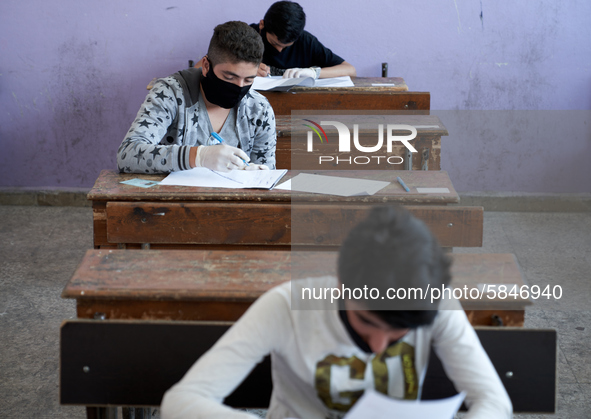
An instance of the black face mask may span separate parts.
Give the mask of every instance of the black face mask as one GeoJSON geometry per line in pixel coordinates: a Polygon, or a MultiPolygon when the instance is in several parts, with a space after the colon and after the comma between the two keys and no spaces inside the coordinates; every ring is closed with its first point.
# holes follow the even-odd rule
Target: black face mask
{"type": "Polygon", "coordinates": [[[252,84],[241,87],[232,83],[224,81],[218,78],[213,71],[213,67],[210,62],[210,67],[206,77],[202,77],[201,84],[204,94],[208,101],[225,109],[230,109],[240,102],[250,89],[252,84]]]}
{"type": "Polygon", "coordinates": [[[268,41],[267,36],[267,32],[265,28],[264,28],[260,30],[260,32],[264,46],[264,53],[265,55],[270,57],[278,55],[280,52],[268,41]]]}

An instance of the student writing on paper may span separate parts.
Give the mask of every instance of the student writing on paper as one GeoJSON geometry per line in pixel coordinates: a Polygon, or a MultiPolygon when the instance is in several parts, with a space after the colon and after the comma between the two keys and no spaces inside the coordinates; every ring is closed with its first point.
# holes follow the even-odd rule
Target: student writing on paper
{"type": "Polygon", "coordinates": [[[187,69],[158,80],[148,94],[120,147],[117,154],[119,172],[134,173],[165,173],[199,167],[220,171],[239,169],[275,169],[276,128],[274,112],[266,98],[250,88],[255,77],[263,54],[263,44],[258,33],[243,22],[227,22],[216,27],[202,68],[187,69]],[[223,138],[223,144],[210,136],[213,131],[223,138]]]}
{"type": "Polygon", "coordinates": [[[249,25],[259,32],[263,41],[265,48],[262,64],[260,65],[258,75],[263,77],[269,75],[282,75],[287,78],[296,77],[312,77],[316,79],[343,76],[355,77],[356,71],[353,66],[324,46],[315,36],[304,30],[306,17],[302,7],[297,3],[289,1],[280,1],[271,5],[264,17],[259,23],[249,25]]]}
{"type": "Polygon", "coordinates": [[[310,278],[288,282],[271,290],[258,299],[230,330],[204,355],[197,361],[183,378],[165,394],[162,406],[163,418],[240,418],[253,417],[243,412],[233,411],[220,403],[267,353],[272,354],[273,390],[267,418],[342,418],[368,388],[394,398],[419,400],[430,351],[435,350],[457,390],[466,392],[467,418],[511,418],[512,406],[506,391],[457,300],[431,301],[376,298],[375,290],[365,296],[354,293],[337,302],[331,303],[332,290],[326,298],[315,298],[308,290],[313,289],[317,297],[325,290],[376,288],[383,297],[391,289],[442,287],[450,282],[449,260],[425,225],[402,208],[381,207],[372,209],[367,219],[353,229],[341,247],[338,265],[338,277],[310,278]]]}

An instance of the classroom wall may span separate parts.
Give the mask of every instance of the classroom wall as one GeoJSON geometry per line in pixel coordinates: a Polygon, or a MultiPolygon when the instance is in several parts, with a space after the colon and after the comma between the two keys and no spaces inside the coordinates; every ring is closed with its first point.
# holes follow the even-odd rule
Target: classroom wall
{"type": "MultiPolygon", "coordinates": [[[[413,91],[431,91],[432,109],[443,111],[451,135],[443,140],[442,167],[448,171],[458,191],[591,192],[591,167],[585,159],[591,149],[591,55],[591,2],[585,0],[558,2],[551,0],[461,0],[375,1],[363,3],[354,0],[324,1],[300,0],[308,16],[307,28],[328,46],[356,66],[359,76],[381,76],[381,62],[389,62],[389,76],[402,76],[413,91]],[[530,110],[511,116],[514,110],[530,110]]],[[[229,20],[259,21],[271,2],[265,1],[222,0],[217,2],[200,0],[165,2],[153,0],[104,1],[62,0],[2,0],[0,10],[0,187],[91,187],[101,169],[116,169],[115,153],[146,93],[145,85],[154,77],[168,75],[187,66],[188,59],[198,59],[205,51],[214,25],[229,20]]]]}

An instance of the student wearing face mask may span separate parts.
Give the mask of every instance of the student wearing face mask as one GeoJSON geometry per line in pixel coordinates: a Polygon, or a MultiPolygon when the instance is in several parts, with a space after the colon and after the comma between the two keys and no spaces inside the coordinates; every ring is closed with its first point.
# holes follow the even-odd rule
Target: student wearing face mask
{"type": "Polygon", "coordinates": [[[253,170],[275,169],[276,132],[274,112],[266,98],[250,89],[263,55],[263,43],[258,33],[245,23],[233,21],[218,25],[215,29],[202,68],[191,68],[158,80],[148,94],[118,151],[117,158],[119,171],[129,173],[165,173],[199,167],[220,171],[240,169],[253,170]],[[212,136],[213,131],[225,141],[221,143],[212,136]]]}
{"type": "Polygon", "coordinates": [[[289,1],[280,1],[271,5],[264,17],[258,24],[249,25],[259,32],[265,46],[263,59],[259,69],[258,75],[263,77],[269,75],[281,75],[285,78],[298,77],[306,77],[323,78],[345,76],[356,77],[356,71],[353,66],[324,46],[315,36],[304,30],[306,16],[301,6],[297,3],[289,1]]]}
{"type": "Polygon", "coordinates": [[[271,354],[273,389],[267,418],[341,419],[366,390],[374,390],[392,398],[420,401],[430,353],[434,350],[457,390],[466,392],[467,419],[507,419],[512,417],[512,405],[504,386],[458,301],[449,298],[431,300],[419,297],[446,286],[451,281],[449,260],[426,225],[401,207],[373,207],[365,220],[352,229],[340,249],[336,277],[309,278],[289,281],[272,289],[258,299],[215,345],[194,364],[183,378],[165,394],[162,404],[162,418],[192,418],[256,419],[247,412],[232,410],[221,402],[234,390],[265,355],[271,354]],[[332,302],[336,289],[342,298],[332,302]]]}

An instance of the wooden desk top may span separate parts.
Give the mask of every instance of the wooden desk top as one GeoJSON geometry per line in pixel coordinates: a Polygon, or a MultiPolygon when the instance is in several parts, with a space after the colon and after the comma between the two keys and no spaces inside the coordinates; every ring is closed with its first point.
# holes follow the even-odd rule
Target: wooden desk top
{"type": "Polygon", "coordinates": [[[390,110],[401,110],[430,111],[430,92],[424,92],[408,91],[408,87],[402,78],[353,78],[354,87],[303,87],[293,88],[287,92],[267,91],[260,91],[269,101],[276,115],[290,115],[293,110],[323,110],[327,109],[344,110],[373,110],[377,111],[390,110]],[[391,86],[373,86],[373,84],[394,84],[391,86]]]}
{"type": "Polygon", "coordinates": [[[369,92],[387,92],[408,91],[408,86],[402,77],[351,77],[355,87],[295,87],[289,90],[289,93],[300,93],[310,91],[325,91],[348,92],[362,91],[369,92]]]}
{"type": "Polygon", "coordinates": [[[470,289],[480,284],[495,285],[506,285],[509,293],[514,284],[519,288],[515,289],[518,298],[513,297],[501,298],[497,296],[493,299],[491,294],[489,299],[485,293],[482,299],[459,299],[465,309],[479,309],[486,305],[494,306],[495,308],[502,307],[527,306],[532,304],[531,299],[520,296],[519,287],[525,285],[518,262],[513,254],[458,254],[451,254],[453,259],[452,270],[452,285],[456,288],[462,288],[466,286],[470,289]]]}
{"type": "MultiPolygon", "coordinates": [[[[381,114],[379,115],[363,115],[362,111],[359,111],[359,115],[338,115],[338,121],[344,123],[349,127],[353,127],[353,124],[358,124],[360,134],[367,134],[376,137],[377,129],[379,124],[401,124],[414,126],[417,130],[417,136],[447,136],[449,134],[447,129],[438,116],[432,115],[416,114],[406,113],[394,115],[381,114]]],[[[276,115],[276,128],[278,137],[292,136],[298,134],[305,135],[309,128],[304,126],[296,114],[290,115],[276,115]]],[[[337,128],[329,125],[323,127],[327,133],[337,133],[337,128]]],[[[314,118],[320,121],[323,117],[325,121],[327,117],[319,115],[314,118]]],[[[308,114],[302,114],[303,119],[311,116],[308,114]]]]}
{"type": "MultiPolygon", "coordinates": [[[[253,301],[269,289],[290,279],[291,251],[251,251],[153,250],[149,251],[123,250],[88,250],[69,283],[63,291],[62,298],[90,299],[102,298],[115,299],[137,299],[160,300],[164,299],[196,301],[209,300],[253,301]]],[[[312,256],[317,252],[297,252],[308,255],[309,264],[300,264],[302,271],[312,276],[325,274],[327,266],[335,267],[337,253],[327,252],[324,259],[312,256]]]]}
{"type": "MultiPolygon", "coordinates": [[[[288,280],[299,278],[335,275],[338,252],[237,251],[167,250],[163,251],[121,250],[88,250],[62,294],[62,298],[73,298],[79,300],[90,300],[103,299],[116,300],[235,301],[252,302],[267,290],[288,280]]],[[[454,262],[452,268],[452,286],[473,288],[482,283],[491,284],[523,285],[522,273],[513,254],[452,254],[454,262]]],[[[532,303],[529,299],[515,298],[471,301],[460,297],[464,309],[482,309],[492,306],[496,308],[521,309],[532,303]]]]}
{"type": "MultiPolygon", "coordinates": [[[[143,188],[119,183],[123,181],[135,178],[160,181],[167,175],[122,174],[109,170],[103,170],[86,198],[92,201],[210,201],[291,202],[299,202],[381,204],[388,203],[397,203],[407,205],[444,205],[459,202],[459,198],[446,171],[355,171],[305,172],[310,173],[364,179],[382,180],[392,182],[373,196],[346,197],[279,190],[207,188],[164,185],[158,185],[148,188],[143,188]],[[450,192],[438,194],[421,194],[415,191],[417,187],[429,187],[448,188],[450,192]],[[410,193],[405,192],[395,179],[399,175],[410,189],[410,193]]],[[[290,171],[282,178],[281,183],[297,175],[299,171],[290,171]]]]}

